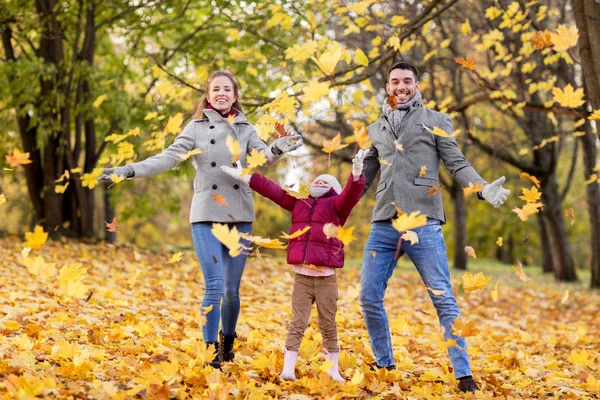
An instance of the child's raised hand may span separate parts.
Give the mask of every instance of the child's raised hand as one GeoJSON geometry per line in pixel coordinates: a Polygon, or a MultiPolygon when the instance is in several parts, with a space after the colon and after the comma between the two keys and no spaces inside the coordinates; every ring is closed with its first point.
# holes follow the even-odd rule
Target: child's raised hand
{"type": "Polygon", "coordinates": [[[363,168],[364,158],[369,154],[370,150],[368,149],[360,149],[354,157],[352,161],[353,166],[352,167],[352,172],[354,180],[357,180],[361,176],[363,168]]]}
{"type": "Polygon", "coordinates": [[[236,161],[235,166],[235,168],[234,168],[227,166],[221,166],[222,171],[230,176],[234,178],[242,181],[248,184],[250,180],[250,175],[246,174],[242,176],[243,169],[239,161],[236,161]]]}

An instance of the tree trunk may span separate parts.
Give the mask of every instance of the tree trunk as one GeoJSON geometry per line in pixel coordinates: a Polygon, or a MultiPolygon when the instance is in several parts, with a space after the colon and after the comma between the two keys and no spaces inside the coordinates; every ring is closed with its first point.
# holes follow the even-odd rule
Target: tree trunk
{"type": "MultiPolygon", "coordinates": [[[[600,8],[600,3],[596,0],[573,0],[573,8],[577,27],[579,31],[579,50],[581,58],[581,63],[586,86],[587,97],[595,110],[600,109],[600,8]]],[[[600,129],[598,133],[600,136],[600,129]]]]}
{"type": "Polygon", "coordinates": [[[540,241],[542,256],[542,269],[543,273],[553,273],[555,268],[554,265],[554,261],[551,248],[551,243],[549,238],[550,234],[547,227],[547,223],[543,215],[539,214],[537,219],[540,236],[540,241]]]}
{"type": "MultiPolygon", "coordinates": [[[[590,268],[591,272],[591,279],[590,286],[593,288],[600,288],[600,185],[596,182],[586,185],[587,202],[591,229],[591,246],[592,256],[590,268]]],[[[584,158],[584,171],[586,181],[594,172],[593,170],[596,163],[597,149],[596,144],[597,138],[593,133],[590,121],[587,119],[584,126],[586,134],[580,138],[583,144],[584,158]]]]}

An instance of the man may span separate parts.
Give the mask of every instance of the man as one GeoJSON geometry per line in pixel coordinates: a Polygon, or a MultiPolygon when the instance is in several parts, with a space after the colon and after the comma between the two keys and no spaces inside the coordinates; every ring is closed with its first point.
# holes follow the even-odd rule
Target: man
{"type": "Polygon", "coordinates": [[[474,392],[479,389],[472,376],[465,338],[455,336],[452,332],[452,326],[460,313],[452,291],[445,245],[440,225],[446,222],[440,190],[429,190],[439,185],[439,167],[441,159],[454,178],[464,187],[474,184],[485,185],[477,197],[487,200],[497,208],[505,201],[510,191],[503,188],[504,176],[490,184],[483,180],[467,161],[458,146],[456,138],[435,135],[431,132],[435,126],[450,134],[454,131],[449,116],[423,107],[416,68],[409,63],[399,62],[389,69],[386,90],[391,99],[384,104],[382,117],[369,126],[369,136],[373,142],[369,155],[365,158],[364,165],[366,184],[363,195],[367,190],[381,168],[381,177],[376,192],[376,203],[373,213],[372,226],[364,253],[361,280],[360,304],[368,331],[371,345],[376,361],[374,367],[391,369],[395,368],[388,317],[384,306],[384,296],[388,281],[400,255],[405,252],[414,264],[428,288],[444,292],[440,295],[430,294],[444,332],[444,339],[454,339],[457,345],[447,348],[462,392],[474,392]],[[412,244],[401,239],[402,232],[395,230],[390,220],[397,215],[396,206],[404,213],[419,212],[427,217],[427,225],[413,229],[419,237],[418,243],[412,244]]]}

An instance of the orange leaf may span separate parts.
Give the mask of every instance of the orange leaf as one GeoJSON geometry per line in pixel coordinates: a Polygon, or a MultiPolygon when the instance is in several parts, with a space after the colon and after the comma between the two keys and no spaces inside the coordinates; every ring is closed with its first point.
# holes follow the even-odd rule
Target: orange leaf
{"type": "Polygon", "coordinates": [[[388,96],[386,101],[387,101],[388,105],[389,104],[393,111],[397,109],[397,105],[396,101],[395,96],[388,96]]]}
{"type": "Polygon", "coordinates": [[[293,136],[294,134],[290,132],[285,129],[284,125],[279,122],[276,122],[274,126],[275,129],[278,135],[278,136],[274,138],[282,137],[293,136]]]}
{"type": "Polygon", "coordinates": [[[536,31],[536,37],[532,39],[531,38],[531,43],[534,45],[536,50],[541,50],[545,48],[545,47],[549,47],[553,45],[550,34],[549,32],[544,33],[540,31],[536,31]]]}
{"type": "Polygon", "coordinates": [[[475,259],[476,259],[476,253],[473,247],[469,246],[465,246],[464,250],[467,255],[475,259]]]}
{"type": "Polygon", "coordinates": [[[428,189],[427,196],[432,196],[436,194],[443,185],[440,184],[432,187],[428,189]]]}
{"type": "Polygon", "coordinates": [[[322,150],[327,153],[331,153],[339,150],[344,148],[348,146],[348,144],[342,145],[341,142],[341,136],[339,132],[332,140],[326,140],[323,142],[323,146],[322,150]]]}
{"type": "Polygon", "coordinates": [[[12,155],[6,155],[6,159],[9,165],[14,168],[18,166],[19,165],[23,165],[32,163],[33,162],[29,159],[30,153],[28,152],[22,153],[18,148],[14,148],[12,155]]]}
{"type": "Polygon", "coordinates": [[[470,70],[475,71],[475,66],[472,60],[471,59],[459,58],[454,58],[454,61],[465,68],[469,69],[470,70]]]}
{"type": "Polygon", "coordinates": [[[573,225],[575,221],[575,218],[573,208],[570,208],[565,211],[565,216],[571,218],[571,225],[573,225]]]}
{"type": "Polygon", "coordinates": [[[216,202],[221,206],[225,206],[227,205],[227,201],[226,200],[223,196],[219,195],[212,195],[212,199],[216,202]]]}
{"type": "Polygon", "coordinates": [[[116,233],[119,232],[118,229],[118,222],[116,217],[114,217],[111,223],[109,223],[105,221],[106,227],[108,232],[112,232],[116,233]]]}
{"type": "Polygon", "coordinates": [[[517,269],[514,267],[512,267],[512,269],[515,273],[518,278],[524,282],[527,282],[531,280],[531,278],[527,277],[523,269],[522,265],[519,265],[519,269],[517,269]]]}

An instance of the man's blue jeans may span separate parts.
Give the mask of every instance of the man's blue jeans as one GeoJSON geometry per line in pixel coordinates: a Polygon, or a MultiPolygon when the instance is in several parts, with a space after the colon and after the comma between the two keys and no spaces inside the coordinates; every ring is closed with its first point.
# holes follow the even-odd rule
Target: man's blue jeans
{"type": "MultiPolygon", "coordinates": [[[[394,361],[388,317],[384,305],[384,296],[388,281],[392,274],[400,255],[398,248],[401,233],[394,229],[390,221],[373,222],[364,253],[361,280],[360,304],[370,339],[371,346],[377,363],[381,368],[393,365],[394,361]]],[[[456,339],[457,346],[449,347],[448,350],[456,378],[471,375],[470,363],[465,339],[452,334],[452,326],[456,318],[461,315],[452,291],[445,244],[439,220],[428,219],[427,225],[413,229],[418,236],[419,242],[412,245],[407,241],[402,241],[401,248],[409,257],[419,272],[425,285],[432,289],[446,291],[441,295],[429,294],[437,311],[439,320],[444,330],[444,339],[456,339]]]]}
{"type": "MultiPolygon", "coordinates": [[[[206,323],[202,328],[204,342],[213,343],[218,341],[219,323],[222,319],[222,330],[224,335],[234,335],[240,310],[240,302],[239,291],[241,279],[247,258],[247,254],[241,254],[234,258],[229,255],[229,249],[220,242],[211,232],[212,222],[192,223],[192,235],[194,247],[202,270],[205,284],[205,292],[201,307],[212,306],[212,310],[206,314],[206,323]],[[221,307],[221,298],[223,302],[221,307]]],[[[235,225],[239,232],[252,234],[252,224],[248,222],[227,224],[230,229],[235,225]]],[[[242,243],[248,247],[248,242],[242,239],[242,243]]]]}

